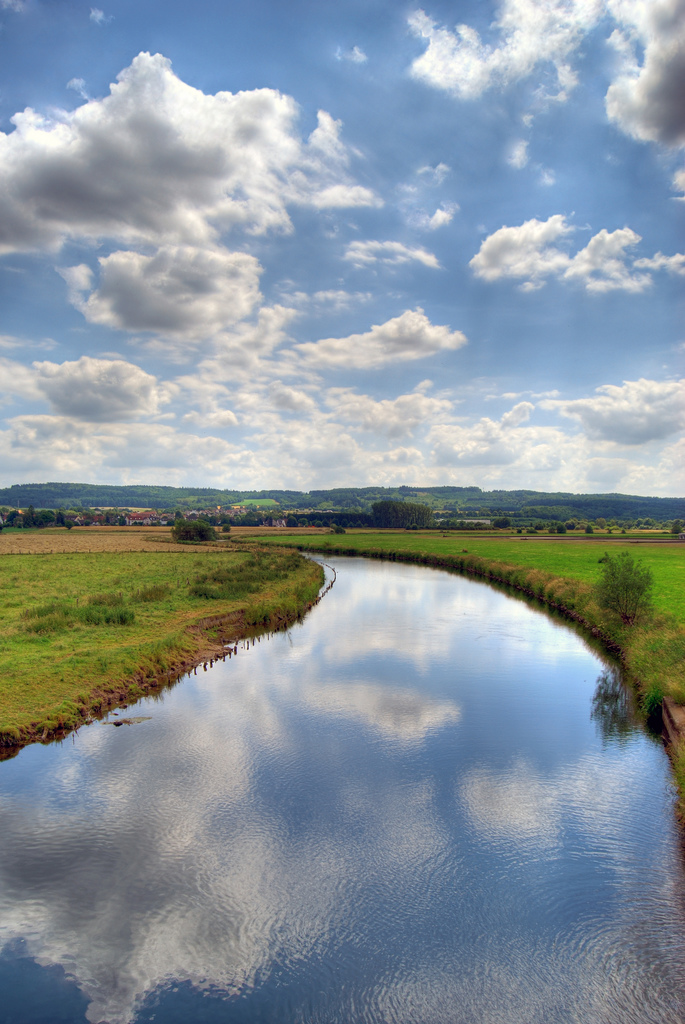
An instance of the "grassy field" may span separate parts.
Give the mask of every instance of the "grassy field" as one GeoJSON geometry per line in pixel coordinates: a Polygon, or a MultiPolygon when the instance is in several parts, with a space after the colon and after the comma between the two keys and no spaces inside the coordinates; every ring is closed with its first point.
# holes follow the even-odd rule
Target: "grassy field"
{"type": "Polygon", "coordinates": [[[323,579],[320,567],[296,553],[253,544],[248,549],[236,542],[198,546],[171,544],[168,530],[92,529],[24,532],[22,537],[0,535],[0,613],[4,622],[0,646],[0,744],[6,748],[36,738],[46,738],[78,725],[111,704],[136,697],[148,689],[164,684],[198,662],[222,655],[223,644],[266,627],[276,627],[294,619],[315,600],[323,579]]]}

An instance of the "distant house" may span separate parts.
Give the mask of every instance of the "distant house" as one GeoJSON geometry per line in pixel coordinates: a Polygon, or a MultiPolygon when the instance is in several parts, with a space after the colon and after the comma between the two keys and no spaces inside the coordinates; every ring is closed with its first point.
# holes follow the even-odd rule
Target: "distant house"
{"type": "Polygon", "coordinates": [[[685,531],[678,533],[678,540],[681,541],[685,541],[685,531]]]}
{"type": "Polygon", "coordinates": [[[128,526],[155,525],[159,523],[158,515],[147,512],[149,513],[128,513],[125,518],[126,524],[128,526]]]}

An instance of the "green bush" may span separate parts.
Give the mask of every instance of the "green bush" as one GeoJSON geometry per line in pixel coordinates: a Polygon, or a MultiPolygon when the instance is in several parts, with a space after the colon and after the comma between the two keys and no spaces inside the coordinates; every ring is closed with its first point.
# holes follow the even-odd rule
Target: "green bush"
{"type": "Polygon", "coordinates": [[[601,560],[602,566],[600,579],[596,587],[597,599],[601,607],[617,613],[625,624],[632,625],[651,608],[651,593],[653,585],[653,576],[650,569],[642,565],[641,561],[636,561],[628,551],[622,551],[615,555],[605,554],[601,560]]]}
{"type": "Polygon", "coordinates": [[[178,543],[191,542],[202,542],[215,540],[216,536],[214,528],[205,520],[199,519],[194,521],[177,520],[171,531],[172,539],[178,543]]]}

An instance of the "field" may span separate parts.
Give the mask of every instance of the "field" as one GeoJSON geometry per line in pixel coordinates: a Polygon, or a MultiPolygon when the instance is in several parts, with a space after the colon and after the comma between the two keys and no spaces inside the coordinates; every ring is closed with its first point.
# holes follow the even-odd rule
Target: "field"
{"type": "Polygon", "coordinates": [[[66,731],[115,702],[134,698],[149,688],[168,682],[199,661],[223,655],[223,645],[260,628],[276,627],[294,619],[315,600],[322,581],[321,568],[296,553],[231,542],[204,546],[170,544],[169,530],[147,529],[86,528],[0,535],[0,611],[4,627],[0,644],[0,744],[6,746],[66,731]]]}

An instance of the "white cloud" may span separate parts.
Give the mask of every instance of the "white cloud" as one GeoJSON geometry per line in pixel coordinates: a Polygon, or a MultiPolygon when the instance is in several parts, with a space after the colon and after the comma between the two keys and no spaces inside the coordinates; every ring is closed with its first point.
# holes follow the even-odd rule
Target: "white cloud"
{"type": "Polygon", "coordinates": [[[352,208],[357,207],[379,207],[383,205],[382,200],[369,189],[361,186],[348,184],[335,184],[310,194],[306,200],[309,204],[318,209],[352,208]]]}
{"type": "Polygon", "coordinates": [[[343,289],[327,289],[318,291],[311,294],[301,291],[287,291],[285,287],[293,282],[285,282],[281,294],[282,300],[290,305],[302,308],[309,307],[329,308],[338,311],[371,301],[373,295],[369,292],[349,292],[343,289]]]}
{"type": "Polygon", "coordinates": [[[67,88],[78,93],[83,99],[88,100],[89,96],[86,89],[86,81],[82,78],[71,78],[67,84],[67,88]]]}
{"type": "Polygon", "coordinates": [[[485,417],[470,425],[452,424],[439,424],[433,427],[429,434],[429,441],[433,446],[432,456],[435,463],[441,467],[476,466],[480,467],[517,465],[519,471],[525,472],[556,469],[560,460],[560,452],[564,436],[558,429],[541,427],[524,427],[534,407],[527,401],[518,404],[498,421],[485,417]]]}
{"type": "Polygon", "coordinates": [[[516,169],[521,169],[527,165],[529,158],[527,150],[529,143],[525,140],[517,140],[511,147],[507,160],[510,166],[516,169]]]}
{"type": "Polygon", "coordinates": [[[365,63],[369,60],[365,52],[355,45],[351,50],[344,51],[339,47],[336,52],[336,60],[343,60],[357,64],[365,63]]]}
{"type": "Polygon", "coordinates": [[[568,255],[555,247],[554,243],[570,233],[573,229],[567,225],[563,215],[554,215],[544,222],[533,219],[517,227],[502,227],[484,240],[477,255],[471,259],[470,264],[476,276],[488,281],[493,281],[503,277],[522,278],[531,286],[540,286],[544,277],[564,271],[569,263],[568,255]]]}
{"type": "Polygon", "coordinates": [[[418,169],[417,174],[427,179],[431,185],[438,186],[443,182],[452,169],[447,164],[440,162],[434,167],[427,165],[418,169]]]}
{"type": "Polygon", "coordinates": [[[421,308],[409,310],[381,325],[374,325],[370,331],[341,338],[327,338],[315,342],[296,344],[294,349],[306,363],[316,367],[341,367],[365,369],[375,368],[392,362],[420,359],[444,350],[455,350],[468,343],[465,335],[459,331],[452,332],[448,326],[432,324],[421,308]]]}
{"type": "Polygon", "coordinates": [[[399,265],[415,261],[434,269],[440,269],[440,265],[435,255],[420,247],[410,248],[399,242],[388,241],[384,242],[376,241],[352,242],[347,249],[344,258],[358,267],[367,266],[379,262],[388,265],[399,265]]]}
{"type": "Polygon", "coordinates": [[[89,20],[94,23],[101,26],[109,23],[113,20],[112,16],[106,16],[102,10],[97,8],[90,8],[89,20]]]}
{"type": "Polygon", "coordinates": [[[540,403],[543,408],[557,410],[564,416],[577,420],[588,437],[593,440],[610,441],[623,445],[640,445],[656,440],[664,439],[685,428],[685,380],[661,382],[641,379],[637,381],[625,381],[622,386],[604,385],[597,388],[595,397],[572,400],[547,400],[540,403]]]}
{"type": "Polygon", "coordinates": [[[685,0],[608,0],[608,6],[621,27],[614,32],[611,39],[622,61],[619,73],[606,92],[606,112],[625,132],[640,140],[660,142],[671,146],[685,144],[685,106],[682,101],[685,90],[685,0]]]}
{"type": "Polygon", "coordinates": [[[453,408],[453,403],[445,399],[430,397],[419,391],[409,394],[401,395],[394,399],[376,400],[368,395],[358,394],[351,389],[343,388],[329,389],[326,399],[336,418],[367,431],[393,438],[411,435],[420,424],[436,418],[449,419],[453,408]]]}
{"type": "Polygon", "coordinates": [[[130,331],[151,332],[161,337],[196,340],[212,336],[249,315],[261,297],[259,290],[260,265],[254,256],[217,247],[166,246],[151,256],[129,251],[119,251],[99,259],[100,275],[99,288],[86,297],[83,293],[90,288],[90,273],[85,264],[60,271],[69,285],[71,301],[79,308],[88,321],[130,331]]]}
{"type": "Polygon", "coordinates": [[[604,292],[617,289],[632,292],[640,292],[651,285],[652,279],[649,274],[633,274],[626,264],[626,249],[635,247],[642,238],[629,228],[623,228],[610,233],[603,229],[590,240],[587,246],[576,254],[565,271],[563,277],[568,280],[579,279],[590,292],[604,292]]]}
{"type": "MultiPolygon", "coordinates": [[[[36,385],[35,372],[30,368],[16,361],[0,357],[0,395],[3,401],[11,400],[17,397],[30,400],[40,397],[40,393],[36,385]]],[[[15,339],[9,338],[9,344],[3,345],[0,338],[0,348],[11,348],[16,347],[12,343],[15,339]]]]}
{"type": "Polygon", "coordinates": [[[314,413],[318,408],[315,401],[303,390],[283,384],[279,379],[271,383],[268,388],[268,400],[273,407],[283,412],[298,413],[314,413]]]}
{"type": "Polygon", "coordinates": [[[429,230],[435,230],[448,224],[452,221],[454,215],[459,209],[458,205],[453,203],[443,203],[428,220],[426,225],[429,230]]]}
{"type": "Polygon", "coordinates": [[[634,248],[642,238],[628,227],[609,232],[604,228],[593,236],[585,247],[572,256],[554,244],[568,236],[575,230],[562,215],[554,215],[544,222],[534,219],[516,227],[503,227],[487,237],[469,264],[476,276],[488,281],[510,278],[522,280],[523,291],[535,290],[543,286],[548,276],[567,281],[578,280],[588,291],[599,293],[615,290],[642,292],[652,284],[652,276],[644,270],[666,269],[681,274],[685,258],[682,254],[667,257],[660,253],[649,259],[630,260],[626,250],[634,248]]]}
{"type": "Polygon", "coordinates": [[[33,479],[36,471],[55,473],[64,479],[117,480],[128,483],[161,479],[181,487],[188,476],[202,471],[203,479],[243,481],[242,486],[249,487],[262,481],[263,466],[254,451],[235,446],[220,438],[183,432],[159,423],[146,423],[143,429],[139,423],[105,423],[85,429],[82,420],[61,416],[24,415],[10,419],[6,430],[0,432],[0,470],[17,480],[33,479]]]}
{"type": "Polygon", "coordinates": [[[439,26],[420,9],[408,18],[413,35],[427,41],[427,50],[410,65],[411,76],[461,99],[476,99],[490,88],[505,88],[536,73],[543,79],[547,72],[558,90],[555,99],[564,101],[578,82],[573,64],[583,39],[608,16],[615,26],[607,39],[617,54],[618,66],[605,98],[607,117],[633,138],[674,146],[685,145],[685,107],[681,101],[685,86],[685,0],[544,0],[502,0],[492,28],[493,43],[485,42],[474,28],[461,23],[454,32],[439,26]]]}
{"type": "Polygon", "coordinates": [[[666,256],[658,251],[653,257],[639,259],[634,262],[634,266],[638,268],[652,269],[659,270],[663,269],[670,273],[681,275],[685,274],[685,254],[675,254],[672,256],[666,256]]]}
{"type": "Polygon", "coordinates": [[[499,38],[499,45],[492,46],[483,42],[477,31],[464,24],[458,25],[455,32],[439,26],[421,10],[409,17],[409,26],[415,36],[428,41],[427,50],[411,64],[410,74],[414,77],[463,99],[474,99],[493,86],[504,87],[529,76],[540,66],[550,69],[555,78],[560,100],[576,85],[576,77],[570,62],[585,33],[595,25],[603,10],[604,0],[547,0],[544,4],[536,0],[503,0],[493,27],[499,38]]]}
{"type": "Polygon", "coordinates": [[[168,385],[161,387],[156,378],[135,365],[121,360],[105,360],[83,356],[78,361],[59,364],[47,361],[34,363],[36,388],[48,399],[55,412],[66,417],[104,423],[121,421],[157,414],[161,405],[169,401],[174,390],[168,385]]]}
{"type": "Polygon", "coordinates": [[[350,181],[346,169],[348,155],[339,138],[340,124],[321,111],[317,128],[304,144],[295,132],[298,109],[293,99],[270,89],[207,95],[177,79],[165,57],[141,53],[121,72],[109,95],[49,119],[28,108],[12,118],[16,130],[0,137],[0,252],[59,247],[67,236],[87,239],[112,238],[131,244],[213,244],[219,232],[239,225],[254,233],[292,230],[286,206],[293,203],[321,208],[380,204],[374,194],[350,181]]]}

